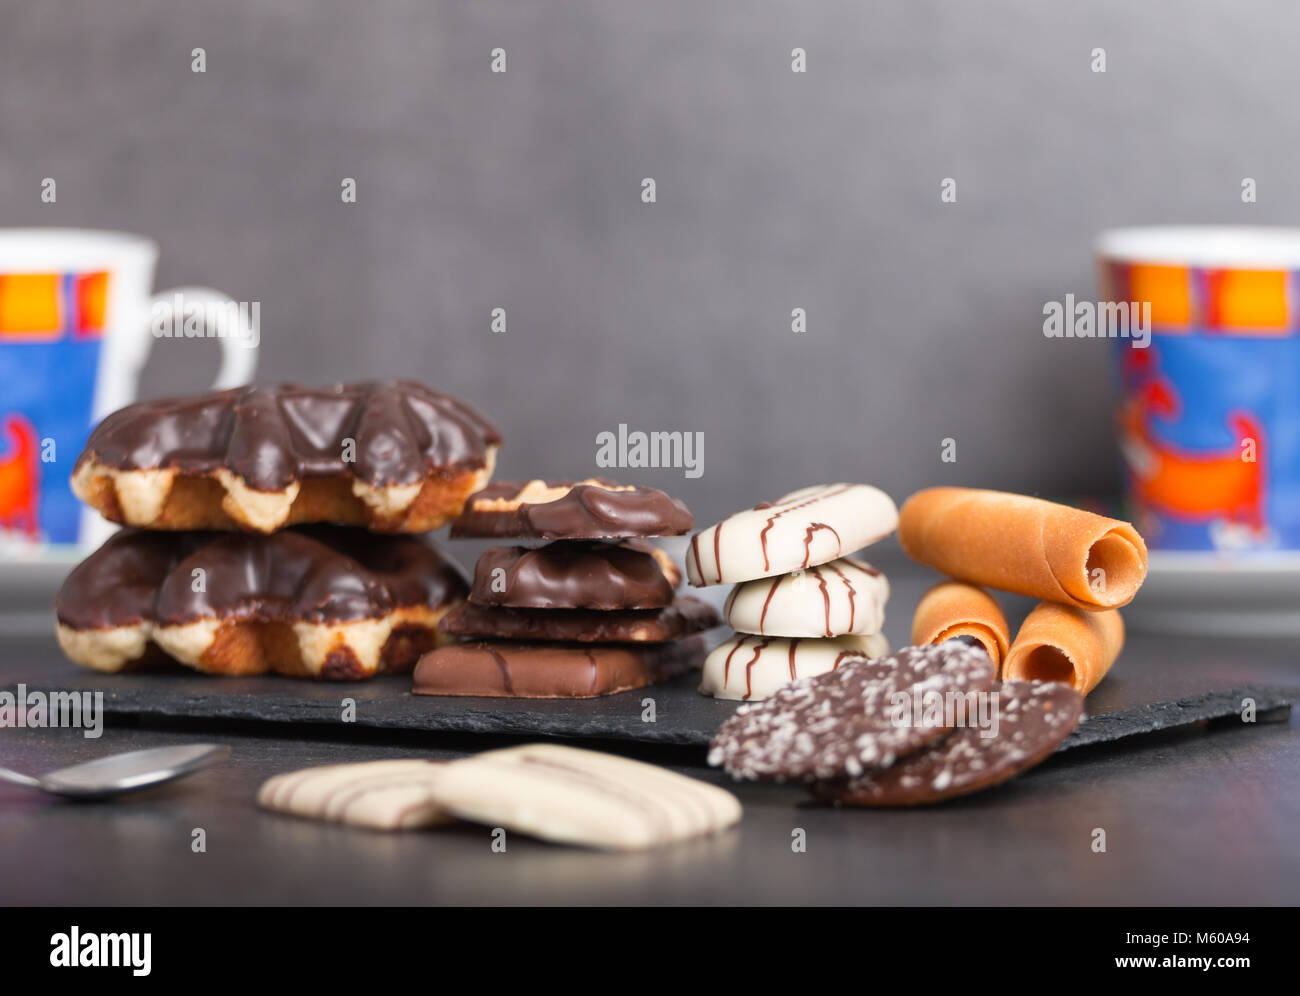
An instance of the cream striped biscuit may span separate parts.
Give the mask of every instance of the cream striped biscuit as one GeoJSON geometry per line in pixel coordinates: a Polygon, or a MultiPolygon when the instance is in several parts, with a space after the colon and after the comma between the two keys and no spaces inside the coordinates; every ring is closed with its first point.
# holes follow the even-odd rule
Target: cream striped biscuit
{"type": "Polygon", "coordinates": [[[699,691],[717,698],[750,701],[765,699],[781,687],[795,680],[834,671],[849,659],[882,657],[889,652],[888,644],[882,633],[867,635],[848,635],[830,639],[796,639],[738,634],[715,648],[706,659],[699,691]]]}
{"type": "Polygon", "coordinates": [[[883,574],[871,565],[857,559],[845,557],[795,573],[751,581],[734,586],[724,606],[725,621],[734,629],[743,633],[800,638],[832,637],[848,634],[869,634],[879,632],[884,624],[884,607],[889,595],[889,585],[883,574]]]}
{"type": "Polygon", "coordinates": [[[433,787],[434,798],[455,816],[490,827],[499,827],[547,840],[605,850],[640,850],[723,830],[740,820],[741,805],[730,792],[657,766],[604,753],[550,744],[531,744],[481,754],[446,765],[433,787]]]}
{"type": "Polygon", "coordinates": [[[808,569],[852,553],[891,533],[898,525],[898,511],[893,501],[882,491],[869,485],[839,483],[802,488],[779,499],[735,514],[693,536],[687,549],[686,566],[690,583],[695,586],[742,582],[808,569]]]}
{"type": "Polygon", "coordinates": [[[314,767],[273,777],[263,784],[258,794],[258,803],[265,808],[315,819],[378,829],[413,829],[452,823],[452,818],[433,795],[434,785],[447,766],[441,763],[415,759],[402,759],[314,767]]]}

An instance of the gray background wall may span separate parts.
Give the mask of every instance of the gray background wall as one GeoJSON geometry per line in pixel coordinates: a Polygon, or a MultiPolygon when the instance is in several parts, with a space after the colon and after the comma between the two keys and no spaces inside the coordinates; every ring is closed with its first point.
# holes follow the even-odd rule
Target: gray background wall
{"type": "MultiPolygon", "coordinates": [[[[1300,206],[1295,49],[1300,10],[1291,2],[756,2],[473,2],[253,0],[234,2],[0,0],[0,224],[84,225],[147,232],[163,244],[159,286],[200,281],[262,305],[264,378],[314,380],[413,375],[473,401],[504,429],[503,476],[592,472],[597,431],[618,426],[705,433],[705,476],[626,471],[621,476],[672,487],[706,520],[806,483],[838,478],[874,481],[899,497],[928,483],[963,482],[1052,494],[1111,491],[1118,480],[1109,420],[1109,351],[1105,343],[1043,339],[1041,307],[1068,292],[1096,294],[1090,238],[1106,225],[1158,221],[1292,222],[1300,206]],[[1241,177],[1258,180],[1259,204],[1240,203],[1241,177]],[[508,308],[509,332],[490,334],[489,311],[508,308]],[[958,439],[958,463],[939,463],[942,437],[958,439]],[[809,73],[790,73],[792,47],[808,49],[809,73]],[[340,179],[358,179],[358,203],[340,203],[340,179]],[[791,308],[807,308],[809,332],[790,333],[791,308]],[[489,51],[507,49],[508,73],[489,73],[489,51]],[[640,203],[640,180],[657,179],[658,204],[640,203]],[[57,178],[58,203],[39,203],[44,176],[57,178]],[[958,203],[940,204],[942,178],[958,180],[958,203]],[[207,74],[189,71],[193,47],[207,49],[207,74]],[[1090,71],[1092,48],[1106,48],[1107,73],[1090,71]]],[[[148,369],[147,394],[198,389],[210,373],[211,343],[162,343],[148,369]]]]}

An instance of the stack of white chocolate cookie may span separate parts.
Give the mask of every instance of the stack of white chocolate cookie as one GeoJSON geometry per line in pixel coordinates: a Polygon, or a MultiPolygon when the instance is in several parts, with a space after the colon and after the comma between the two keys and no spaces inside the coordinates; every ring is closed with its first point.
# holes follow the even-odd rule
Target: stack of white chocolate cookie
{"type": "Polygon", "coordinates": [[[762,700],[790,681],[835,670],[844,659],[887,655],[888,645],[881,632],[890,586],[882,573],[863,561],[847,556],[891,533],[898,525],[898,510],[887,494],[870,485],[841,483],[808,487],[734,515],[692,537],[685,562],[691,585],[735,584],[723,608],[726,621],[738,634],[719,645],[706,659],[700,691],[720,699],[762,700]]]}

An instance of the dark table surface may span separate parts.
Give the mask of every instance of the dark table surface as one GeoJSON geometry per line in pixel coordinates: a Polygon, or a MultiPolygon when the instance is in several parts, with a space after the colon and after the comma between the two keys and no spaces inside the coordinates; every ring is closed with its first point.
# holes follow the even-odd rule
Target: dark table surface
{"type": "MultiPolygon", "coordinates": [[[[100,739],[86,739],[80,730],[0,729],[0,764],[35,774],[116,751],[199,740],[230,744],[232,759],[186,780],[105,804],[70,803],[0,784],[0,900],[7,904],[684,904],[751,903],[1026,904],[1300,904],[1300,725],[1290,722],[1168,732],[1065,753],[999,789],[937,807],[901,811],[835,810],[808,805],[801,789],[783,786],[732,785],[746,809],[740,826],[719,837],[634,855],[608,855],[544,844],[511,835],[506,853],[493,853],[487,829],[472,827],[392,834],[322,824],[258,810],[253,801],[259,783],[274,774],[311,765],[414,756],[451,757],[505,743],[477,737],[227,724],[109,726],[100,739]],[[206,831],[206,853],[190,848],[195,828],[206,831]],[[806,851],[791,849],[795,829],[806,831],[806,851]],[[1105,830],[1106,852],[1093,851],[1095,829],[1105,830]]],[[[1191,675],[1207,689],[1256,682],[1300,687],[1300,657],[1290,641],[1225,641],[1133,635],[1119,666],[1123,672],[1185,688],[1191,675]]],[[[27,679],[59,653],[50,637],[0,637],[0,686],[27,679]]],[[[704,766],[702,750],[610,743],[603,746],[721,784],[727,781],[704,766]]],[[[895,645],[903,641],[907,612],[899,610],[887,629],[895,645]]],[[[895,599],[911,606],[910,582],[895,586],[895,599]]]]}

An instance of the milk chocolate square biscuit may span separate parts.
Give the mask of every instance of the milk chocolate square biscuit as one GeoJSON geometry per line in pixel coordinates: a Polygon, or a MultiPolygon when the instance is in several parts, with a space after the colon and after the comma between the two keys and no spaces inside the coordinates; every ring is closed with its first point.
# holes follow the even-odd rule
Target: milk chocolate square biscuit
{"type": "Polygon", "coordinates": [[[416,694],[524,698],[591,698],[644,687],[701,667],[704,655],[704,638],[696,636],[668,643],[626,644],[569,643],[531,644],[509,641],[487,641],[449,645],[424,654],[415,669],[413,690],[416,694]]]}

